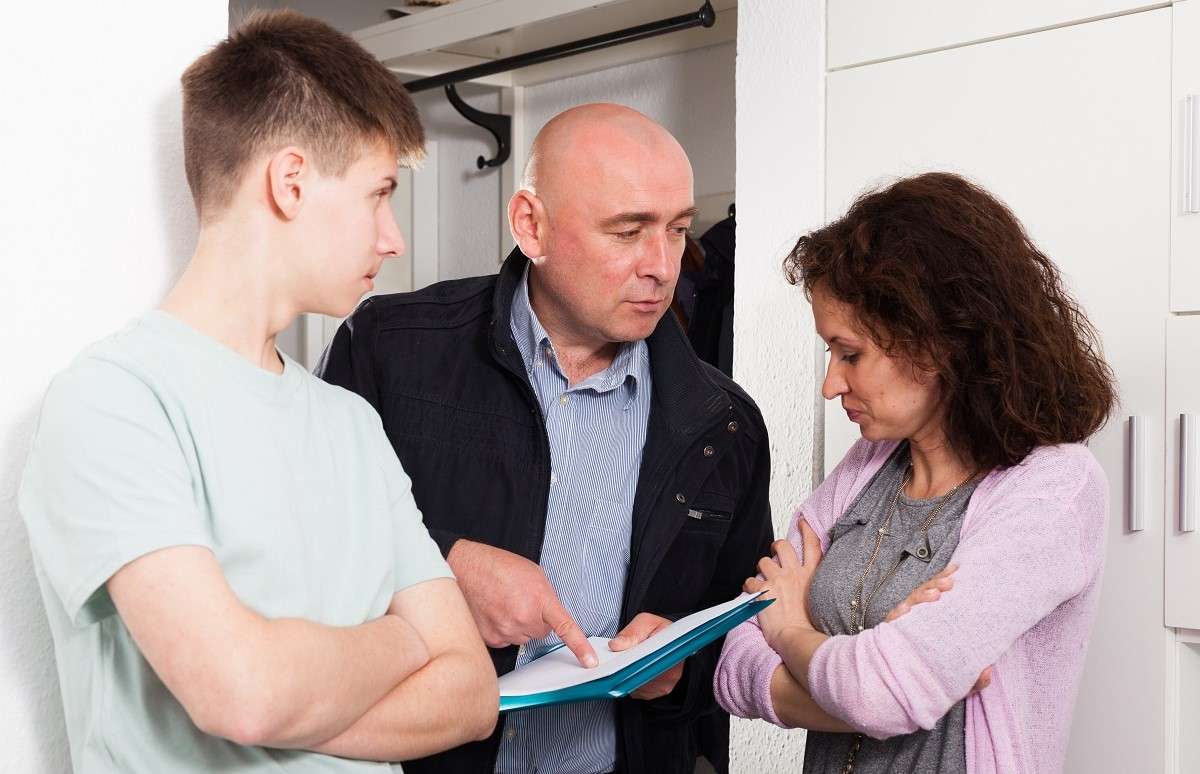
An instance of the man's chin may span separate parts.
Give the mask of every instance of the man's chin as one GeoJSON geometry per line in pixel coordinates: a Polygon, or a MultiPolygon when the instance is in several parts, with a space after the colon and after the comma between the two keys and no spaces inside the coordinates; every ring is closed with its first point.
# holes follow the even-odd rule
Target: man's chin
{"type": "Polygon", "coordinates": [[[621,344],[636,342],[648,338],[653,332],[655,328],[652,327],[644,330],[640,329],[625,329],[618,331],[610,331],[607,336],[608,340],[614,343],[621,344]]]}
{"type": "Polygon", "coordinates": [[[657,327],[663,315],[658,315],[651,320],[645,318],[633,321],[609,331],[609,337],[611,341],[623,343],[643,340],[649,337],[657,327]]]}

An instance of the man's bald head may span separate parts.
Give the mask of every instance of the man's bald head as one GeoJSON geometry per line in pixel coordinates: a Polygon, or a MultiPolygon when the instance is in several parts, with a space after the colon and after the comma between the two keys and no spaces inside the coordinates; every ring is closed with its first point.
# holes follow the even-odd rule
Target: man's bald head
{"type": "Polygon", "coordinates": [[[529,274],[530,302],[557,347],[578,344],[585,351],[597,352],[613,343],[643,339],[653,331],[670,304],[687,235],[695,212],[692,169],[681,146],[663,127],[636,111],[613,104],[591,104],[570,109],[547,122],[533,143],[522,188],[510,199],[508,216],[515,242],[534,265],[529,274]]]}
{"type": "Polygon", "coordinates": [[[598,177],[611,175],[631,166],[662,165],[666,174],[678,173],[686,166],[686,175],[691,176],[690,162],[677,140],[663,127],[640,112],[624,106],[608,103],[592,103],[571,108],[557,115],[544,125],[533,141],[521,184],[551,206],[564,190],[569,191],[592,182],[598,177]]]}

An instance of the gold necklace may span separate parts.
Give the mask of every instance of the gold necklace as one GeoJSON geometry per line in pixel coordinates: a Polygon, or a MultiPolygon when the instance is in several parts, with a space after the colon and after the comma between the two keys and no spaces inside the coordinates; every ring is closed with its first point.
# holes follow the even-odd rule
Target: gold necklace
{"type": "MultiPolygon", "coordinates": [[[[854,594],[850,601],[850,605],[854,629],[858,632],[864,631],[866,617],[871,603],[878,592],[891,578],[898,569],[903,559],[903,553],[873,588],[864,602],[863,595],[866,579],[878,558],[884,538],[889,534],[888,529],[897,510],[899,496],[910,479],[913,468],[910,463],[890,502],[883,524],[878,528],[875,546],[859,580],[854,594]]],[[[966,484],[975,476],[973,472],[941,498],[921,525],[918,534],[925,535],[948,501],[966,484]]]]}
{"type": "MultiPolygon", "coordinates": [[[[855,593],[850,602],[852,621],[857,632],[864,631],[867,612],[877,592],[888,582],[898,569],[903,559],[903,553],[875,586],[865,601],[862,598],[867,576],[878,558],[884,538],[888,535],[888,528],[897,509],[899,496],[910,479],[912,468],[911,461],[894,494],[888,508],[883,525],[878,529],[875,547],[857,585],[855,593]]],[[[925,535],[945,505],[957,491],[974,478],[976,474],[972,473],[940,499],[922,524],[918,534],[925,535]]],[[[852,774],[857,754],[860,750],[864,740],[864,735],[857,733],[839,774],[852,774]]]]}

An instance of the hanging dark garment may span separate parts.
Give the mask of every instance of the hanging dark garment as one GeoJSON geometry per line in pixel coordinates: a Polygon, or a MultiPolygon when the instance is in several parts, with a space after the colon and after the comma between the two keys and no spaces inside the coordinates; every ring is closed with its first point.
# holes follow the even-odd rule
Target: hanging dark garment
{"type": "Polygon", "coordinates": [[[727,375],[732,376],[733,342],[733,316],[735,249],[735,217],[731,215],[713,226],[701,237],[700,242],[705,254],[703,271],[687,278],[695,295],[694,305],[687,330],[689,339],[698,357],[716,367],[727,375]]]}
{"type": "Polygon", "coordinates": [[[681,260],[680,274],[676,284],[671,309],[684,331],[689,330],[691,320],[695,312],[696,294],[696,282],[702,280],[704,275],[704,252],[697,241],[689,235],[685,237],[685,247],[681,260]]]}

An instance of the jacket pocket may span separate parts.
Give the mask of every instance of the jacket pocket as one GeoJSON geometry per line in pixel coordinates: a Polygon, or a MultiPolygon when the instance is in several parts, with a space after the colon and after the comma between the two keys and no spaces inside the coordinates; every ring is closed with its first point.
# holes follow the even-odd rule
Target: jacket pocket
{"type": "Polygon", "coordinates": [[[685,516],[681,530],[685,537],[689,535],[712,539],[722,542],[727,534],[733,521],[734,501],[727,496],[705,492],[692,505],[683,512],[685,516]]]}

